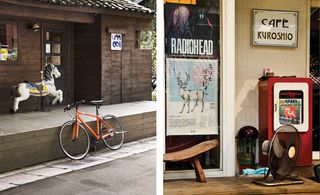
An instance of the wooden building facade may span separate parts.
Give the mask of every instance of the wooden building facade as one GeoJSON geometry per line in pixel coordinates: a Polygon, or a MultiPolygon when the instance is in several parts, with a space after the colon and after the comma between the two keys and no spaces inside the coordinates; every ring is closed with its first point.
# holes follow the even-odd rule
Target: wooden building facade
{"type": "MultiPolygon", "coordinates": [[[[42,71],[45,63],[50,62],[57,66],[62,76],[56,80],[56,87],[64,92],[64,104],[81,99],[91,100],[96,99],[103,99],[105,104],[111,104],[144,100],[151,100],[150,82],[151,78],[151,51],[139,48],[140,33],[149,30],[153,17],[153,11],[128,0],[117,1],[107,0],[98,0],[94,1],[84,0],[0,0],[0,113],[8,113],[12,105],[12,98],[10,94],[10,87],[24,81],[41,81],[42,71]],[[122,50],[111,50],[111,33],[117,33],[122,35],[122,50]]],[[[35,104],[36,97],[20,103],[20,111],[31,111],[35,104]]]]}

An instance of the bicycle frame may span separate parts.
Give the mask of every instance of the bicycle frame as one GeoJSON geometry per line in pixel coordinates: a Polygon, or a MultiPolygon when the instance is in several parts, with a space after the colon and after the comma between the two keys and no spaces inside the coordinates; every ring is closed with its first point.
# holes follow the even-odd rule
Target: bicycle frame
{"type": "Polygon", "coordinates": [[[74,140],[74,138],[78,139],[79,129],[80,123],[82,123],[85,129],[97,140],[99,140],[108,136],[112,134],[112,133],[107,132],[105,135],[100,136],[100,124],[102,123],[108,127],[109,128],[113,128],[110,124],[105,121],[98,115],[81,112],[77,110],[76,109],[75,119],[74,117],[75,123],[75,125],[73,125],[72,136],[72,140],[74,140]],[[82,115],[92,117],[96,119],[96,130],[94,131],[80,116],[82,115]]]}

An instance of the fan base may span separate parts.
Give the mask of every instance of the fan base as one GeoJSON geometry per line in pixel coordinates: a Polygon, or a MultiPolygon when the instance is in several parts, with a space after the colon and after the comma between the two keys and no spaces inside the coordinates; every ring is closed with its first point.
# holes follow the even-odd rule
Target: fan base
{"type": "Polygon", "coordinates": [[[305,181],[297,177],[288,177],[282,180],[270,179],[272,180],[264,179],[259,179],[252,181],[254,183],[258,185],[267,186],[279,186],[286,185],[303,184],[304,182],[305,181]]]}

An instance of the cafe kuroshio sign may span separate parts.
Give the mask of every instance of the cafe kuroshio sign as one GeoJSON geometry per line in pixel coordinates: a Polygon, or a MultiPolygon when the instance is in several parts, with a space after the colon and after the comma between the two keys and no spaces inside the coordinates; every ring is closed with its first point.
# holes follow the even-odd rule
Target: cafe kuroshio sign
{"type": "Polygon", "coordinates": [[[280,11],[258,10],[253,10],[253,45],[277,46],[292,47],[297,47],[297,24],[298,12],[288,11],[280,11]]]}

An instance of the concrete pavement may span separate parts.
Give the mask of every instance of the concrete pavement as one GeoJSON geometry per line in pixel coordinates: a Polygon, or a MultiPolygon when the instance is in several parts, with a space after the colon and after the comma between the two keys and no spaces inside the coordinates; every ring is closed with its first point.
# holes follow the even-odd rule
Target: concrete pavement
{"type": "Polygon", "coordinates": [[[127,143],[119,150],[113,151],[104,149],[89,155],[84,159],[79,161],[74,161],[67,159],[58,160],[27,168],[0,174],[0,190],[8,190],[1,192],[4,194],[86,194],[92,191],[97,194],[155,194],[155,165],[156,153],[155,155],[156,142],[155,137],[153,137],[127,143]],[[60,175],[70,172],[74,172],[66,175],[60,175]],[[93,167],[88,169],[82,170],[89,167],[93,167]],[[38,189],[32,192],[32,189],[38,189]]]}

